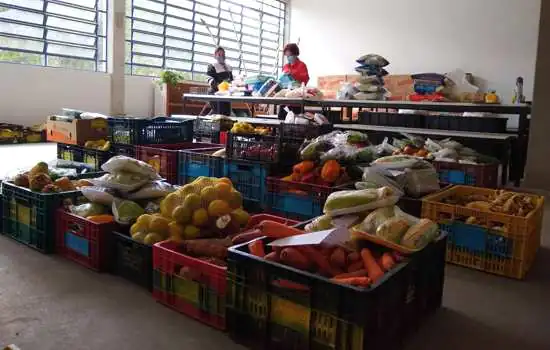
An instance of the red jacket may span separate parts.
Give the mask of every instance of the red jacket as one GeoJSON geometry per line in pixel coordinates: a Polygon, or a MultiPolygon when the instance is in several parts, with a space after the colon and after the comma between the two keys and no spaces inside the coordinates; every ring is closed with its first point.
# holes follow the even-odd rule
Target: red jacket
{"type": "Polygon", "coordinates": [[[298,59],[292,64],[285,64],[283,68],[283,72],[288,74],[297,81],[301,83],[307,84],[310,78],[309,76],[307,67],[305,63],[298,59]]]}

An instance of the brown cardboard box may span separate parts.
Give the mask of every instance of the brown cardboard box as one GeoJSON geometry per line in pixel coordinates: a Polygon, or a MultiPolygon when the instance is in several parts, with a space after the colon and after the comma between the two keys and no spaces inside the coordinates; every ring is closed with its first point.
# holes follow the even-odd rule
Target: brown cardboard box
{"type": "MultiPolygon", "coordinates": [[[[410,94],[414,93],[414,89],[413,87],[414,83],[410,75],[389,75],[384,77],[385,87],[391,94],[390,100],[407,100],[410,94]]],[[[318,87],[323,93],[325,98],[335,98],[337,92],[340,88],[342,82],[349,82],[354,83],[358,81],[360,77],[359,75],[337,75],[335,76],[322,76],[318,78],[318,87]]]]}
{"type": "Polygon", "coordinates": [[[46,126],[47,132],[47,140],[50,141],[69,144],[79,145],[83,146],[85,142],[109,138],[108,137],[108,124],[107,120],[103,118],[87,119],[76,119],[58,116],[52,116],[48,118],[46,126]]]}

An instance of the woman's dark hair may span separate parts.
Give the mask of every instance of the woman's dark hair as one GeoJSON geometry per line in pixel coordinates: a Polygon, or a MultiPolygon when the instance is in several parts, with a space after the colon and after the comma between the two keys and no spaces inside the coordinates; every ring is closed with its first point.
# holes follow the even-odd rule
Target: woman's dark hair
{"type": "Polygon", "coordinates": [[[292,55],[296,56],[298,56],[300,55],[300,51],[298,46],[294,43],[289,43],[284,47],[283,54],[285,54],[288,50],[292,55]]]}
{"type": "Polygon", "coordinates": [[[225,51],[223,47],[217,47],[214,53],[215,54],[220,53],[218,52],[223,52],[223,53],[225,57],[225,51]]]}

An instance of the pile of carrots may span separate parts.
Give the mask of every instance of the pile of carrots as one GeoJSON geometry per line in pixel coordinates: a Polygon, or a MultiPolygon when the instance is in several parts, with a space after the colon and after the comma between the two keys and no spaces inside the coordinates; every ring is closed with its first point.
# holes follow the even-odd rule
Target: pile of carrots
{"type": "Polygon", "coordinates": [[[249,253],[267,260],[280,263],[302,270],[317,273],[337,283],[362,287],[366,287],[382,278],[387,271],[391,270],[402,257],[396,253],[387,252],[377,257],[367,248],[357,251],[349,250],[340,246],[308,245],[302,246],[274,247],[273,251],[267,252],[272,247],[264,245],[264,241],[256,238],[265,236],[274,239],[284,238],[305,233],[301,230],[268,220],[261,222],[254,230],[242,234],[233,238],[233,242],[248,242],[249,253]]]}

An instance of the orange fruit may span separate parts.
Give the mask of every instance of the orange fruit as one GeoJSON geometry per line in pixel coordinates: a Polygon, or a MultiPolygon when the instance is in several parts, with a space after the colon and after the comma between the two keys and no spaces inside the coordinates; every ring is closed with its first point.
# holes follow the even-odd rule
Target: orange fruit
{"type": "Polygon", "coordinates": [[[215,190],[217,194],[217,198],[220,199],[228,200],[230,198],[232,190],[233,190],[232,186],[224,182],[218,182],[214,187],[215,190]]]}
{"type": "Polygon", "coordinates": [[[223,177],[218,179],[218,183],[225,183],[231,186],[232,188],[233,186],[232,181],[228,178],[227,177],[223,177]]]}
{"type": "Polygon", "coordinates": [[[219,217],[230,213],[231,212],[231,208],[227,202],[222,200],[214,200],[209,204],[208,209],[208,214],[213,217],[219,217]]]}

